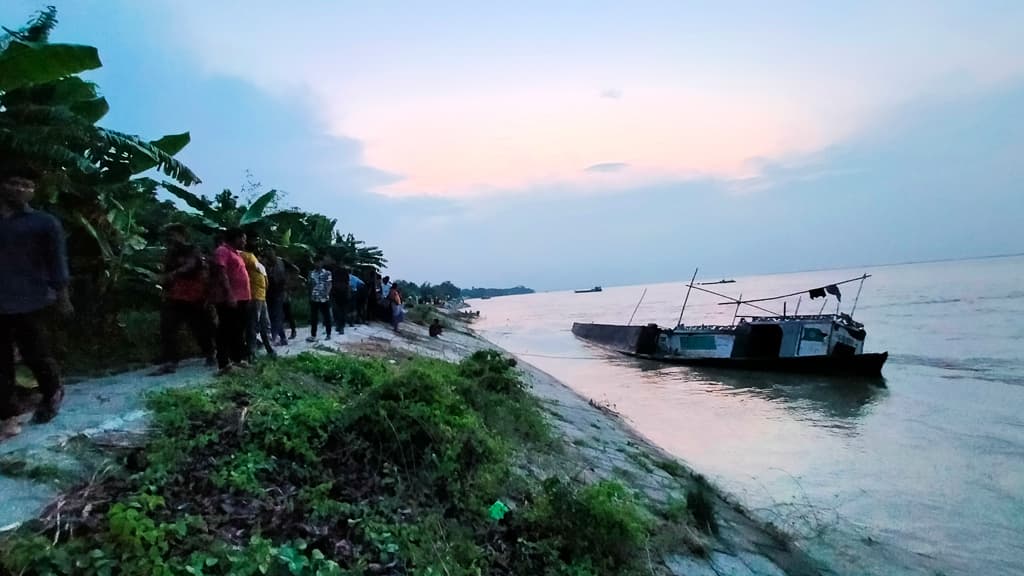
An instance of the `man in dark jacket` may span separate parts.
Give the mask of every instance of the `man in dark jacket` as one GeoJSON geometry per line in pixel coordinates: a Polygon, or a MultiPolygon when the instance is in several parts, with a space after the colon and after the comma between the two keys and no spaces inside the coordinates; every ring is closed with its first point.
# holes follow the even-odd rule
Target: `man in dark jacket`
{"type": "Polygon", "coordinates": [[[37,381],[43,398],[35,413],[34,421],[39,423],[51,421],[59,411],[64,395],[57,363],[51,352],[50,339],[45,326],[44,313],[53,305],[65,316],[73,313],[68,293],[69,277],[66,254],[66,242],[60,222],[51,215],[33,209],[28,205],[34,195],[38,175],[29,169],[0,171],[0,291],[0,440],[20,433],[21,428],[15,394],[15,344],[37,381]]]}

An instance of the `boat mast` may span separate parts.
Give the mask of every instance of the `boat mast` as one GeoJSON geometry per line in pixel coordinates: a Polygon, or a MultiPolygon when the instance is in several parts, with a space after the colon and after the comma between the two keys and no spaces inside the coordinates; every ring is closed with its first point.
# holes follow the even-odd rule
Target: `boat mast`
{"type": "Polygon", "coordinates": [[[626,326],[630,326],[640,306],[643,301],[647,291],[647,288],[645,287],[639,300],[626,326]]]}
{"type": "Polygon", "coordinates": [[[690,283],[688,283],[687,291],[681,309],[678,321],[677,322],[677,327],[681,325],[683,316],[693,284],[699,271],[699,266],[694,272],[690,283]]]}

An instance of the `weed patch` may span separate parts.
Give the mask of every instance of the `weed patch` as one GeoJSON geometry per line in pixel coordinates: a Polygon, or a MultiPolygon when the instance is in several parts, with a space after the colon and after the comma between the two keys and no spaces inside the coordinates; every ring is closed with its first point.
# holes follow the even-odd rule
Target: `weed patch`
{"type": "Polygon", "coordinates": [[[555,478],[543,480],[519,472],[534,452],[556,453],[559,447],[540,406],[517,375],[514,362],[495,352],[478,352],[457,365],[418,357],[398,365],[340,355],[305,355],[258,365],[253,372],[221,379],[209,387],[162,391],[148,399],[155,432],[144,445],[118,458],[126,464],[115,473],[61,499],[62,504],[0,541],[0,574],[310,574],[588,575],[637,573],[651,535],[664,520],[654,517],[631,491],[612,481],[585,486],[555,478]],[[507,512],[499,519],[487,513],[498,501],[507,512]]]}

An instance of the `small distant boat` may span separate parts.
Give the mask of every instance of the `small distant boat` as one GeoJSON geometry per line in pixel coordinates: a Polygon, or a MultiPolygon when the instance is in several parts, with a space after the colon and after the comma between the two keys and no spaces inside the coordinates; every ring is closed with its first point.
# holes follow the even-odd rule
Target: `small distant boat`
{"type": "MultiPolygon", "coordinates": [[[[573,323],[572,332],[577,337],[631,356],[673,364],[780,372],[879,377],[889,353],[864,353],[866,333],[863,325],[850,316],[856,308],[856,300],[850,313],[791,315],[787,314],[784,306],[781,314],[762,307],[757,303],[797,296],[800,292],[781,296],[743,301],[702,288],[691,281],[688,287],[729,299],[725,304],[737,306],[733,325],[685,325],[680,322],[675,328],[663,328],[654,323],[642,326],[573,323]],[[753,316],[739,316],[740,307],[746,305],[769,315],[753,316]]],[[[841,297],[838,285],[859,280],[862,286],[868,275],[805,291],[812,298],[841,297]]]]}
{"type": "Polygon", "coordinates": [[[577,294],[590,293],[602,292],[602,287],[600,286],[596,286],[594,287],[589,289],[575,290],[576,295],[577,294]]]}
{"type": "Polygon", "coordinates": [[[697,285],[704,286],[709,285],[728,284],[735,283],[735,279],[722,279],[722,280],[711,282],[702,282],[697,285]]]}

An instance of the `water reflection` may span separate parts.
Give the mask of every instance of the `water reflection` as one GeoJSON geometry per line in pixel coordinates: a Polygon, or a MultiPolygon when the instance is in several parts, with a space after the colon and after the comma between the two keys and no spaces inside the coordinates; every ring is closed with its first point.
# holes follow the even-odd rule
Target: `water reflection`
{"type": "MultiPolygon", "coordinates": [[[[652,361],[633,361],[644,377],[652,376],[660,382],[709,383],[718,385],[737,392],[777,403],[805,415],[812,410],[812,419],[827,427],[835,427],[832,419],[859,419],[866,415],[874,405],[884,400],[888,393],[882,378],[832,378],[795,374],[745,372],[716,368],[704,368],[672,366],[652,361]]],[[[840,428],[848,429],[847,424],[840,428]]]]}

